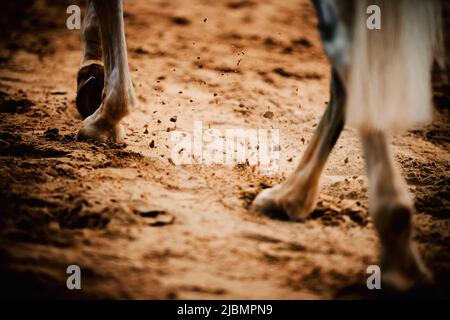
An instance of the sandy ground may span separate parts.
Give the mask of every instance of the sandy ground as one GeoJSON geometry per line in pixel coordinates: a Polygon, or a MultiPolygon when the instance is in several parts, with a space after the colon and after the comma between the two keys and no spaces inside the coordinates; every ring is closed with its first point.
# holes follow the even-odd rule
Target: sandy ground
{"type": "MultiPolygon", "coordinates": [[[[125,19],[131,72],[138,99],[138,106],[126,120],[126,145],[109,146],[73,141],[82,121],[75,108],[76,76],[81,56],[80,33],[65,29],[65,5],[51,6],[42,1],[21,9],[22,15],[2,15],[0,63],[0,271],[3,297],[98,298],[188,298],[227,299],[231,298],[318,299],[339,297],[349,288],[365,284],[367,266],[377,263],[378,239],[367,210],[367,181],[359,141],[353,129],[345,129],[331,155],[322,179],[322,190],[318,208],[305,223],[273,220],[248,212],[248,205],[259,190],[283,180],[293,169],[303,153],[328,102],[329,65],[321,49],[313,10],[308,1],[175,0],[125,1],[125,19]],[[193,131],[194,121],[202,121],[204,126],[224,130],[229,128],[280,129],[280,169],[275,175],[267,176],[251,165],[174,165],[170,159],[170,130],[193,131]],[[66,287],[66,267],[72,264],[80,265],[82,272],[82,291],[69,291],[66,287]]],[[[435,274],[438,296],[450,296],[450,236],[449,187],[450,175],[449,104],[448,93],[436,92],[436,107],[433,124],[392,138],[397,161],[416,200],[415,237],[425,261],[435,274]]],[[[364,297],[365,293],[353,293],[352,297],[364,297]]]]}

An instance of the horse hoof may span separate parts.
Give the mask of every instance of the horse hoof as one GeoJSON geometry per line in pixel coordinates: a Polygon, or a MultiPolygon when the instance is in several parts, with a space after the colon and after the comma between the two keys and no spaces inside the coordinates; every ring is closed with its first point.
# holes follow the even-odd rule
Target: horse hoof
{"type": "Polygon", "coordinates": [[[78,71],[77,82],[77,87],[76,106],[78,111],[83,118],[84,119],[91,115],[100,107],[102,100],[102,95],[104,84],[104,67],[101,65],[93,63],[94,64],[87,65],[83,67],[78,71]]]}

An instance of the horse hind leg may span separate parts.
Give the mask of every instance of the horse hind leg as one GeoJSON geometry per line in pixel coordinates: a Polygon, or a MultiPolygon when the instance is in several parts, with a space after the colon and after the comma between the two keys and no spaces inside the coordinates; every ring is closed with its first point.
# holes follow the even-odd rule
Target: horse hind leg
{"type": "Polygon", "coordinates": [[[252,210],[266,215],[271,217],[286,218],[293,220],[302,220],[308,216],[313,210],[316,204],[319,186],[319,179],[325,165],[327,159],[341,132],[344,125],[344,114],[345,92],[341,81],[336,71],[333,70],[332,74],[331,89],[331,99],[326,111],[320,122],[312,140],[306,150],[300,163],[293,174],[283,183],[272,188],[263,190],[255,199],[252,205],[252,210]]]}
{"type": "Polygon", "coordinates": [[[333,68],[331,78],[330,102],[307,149],[294,173],[283,183],[272,188],[263,190],[253,201],[252,210],[269,216],[294,220],[303,220],[312,212],[316,204],[319,186],[319,179],[329,155],[337,140],[343,128],[345,120],[344,106],[346,101],[345,80],[345,67],[348,45],[342,23],[338,18],[336,10],[331,0],[313,0],[319,21],[319,28],[325,51],[332,62],[333,68]]]}
{"type": "Polygon", "coordinates": [[[395,167],[385,134],[379,131],[362,131],[361,136],[369,181],[369,191],[370,211],[376,228],[380,236],[381,250],[381,269],[383,282],[392,289],[404,291],[422,284],[431,283],[431,275],[424,265],[411,238],[412,229],[411,220],[414,211],[413,204],[405,183],[395,167]]]}

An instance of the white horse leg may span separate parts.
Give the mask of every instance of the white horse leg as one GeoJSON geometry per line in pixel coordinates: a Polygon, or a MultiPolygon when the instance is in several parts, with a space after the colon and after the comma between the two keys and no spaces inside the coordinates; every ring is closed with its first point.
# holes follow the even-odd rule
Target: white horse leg
{"type": "Polygon", "coordinates": [[[122,0],[93,0],[94,7],[99,21],[104,65],[105,69],[105,81],[103,93],[103,100],[100,107],[90,116],[84,120],[83,127],[76,136],[80,139],[91,139],[103,142],[119,142],[123,141],[124,135],[124,131],[119,122],[130,112],[130,107],[134,105],[135,101],[135,97],[128,66],[123,17],[123,5],[122,0]]]}
{"type": "Polygon", "coordinates": [[[406,290],[420,282],[428,282],[432,277],[422,262],[411,239],[411,216],[414,211],[413,204],[406,185],[395,167],[390,149],[386,140],[386,136],[381,132],[371,132],[362,132],[361,137],[366,160],[369,183],[369,193],[370,209],[373,220],[380,237],[381,247],[381,271],[383,281],[398,290],[406,290]]]}
{"type": "Polygon", "coordinates": [[[101,43],[100,28],[93,2],[90,0],[88,3],[86,15],[83,21],[83,25],[81,31],[84,51],[79,71],[77,77],[77,90],[76,105],[79,112],[84,119],[94,113],[99,107],[101,103],[104,84],[104,69],[102,59],[102,50],[101,43]]]}
{"type": "Polygon", "coordinates": [[[300,163],[294,172],[285,182],[272,188],[263,190],[255,199],[252,205],[253,210],[269,216],[274,216],[282,218],[288,218],[292,220],[301,220],[307,217],[314,209],[318,195],[319,179],[329,155],[339,136],[344,124],[344,114],[345,92],[341,81],[336,71],[333,71],[331,85],[331,97],[330,102],[308,147],[304,154],[300,163]]]}

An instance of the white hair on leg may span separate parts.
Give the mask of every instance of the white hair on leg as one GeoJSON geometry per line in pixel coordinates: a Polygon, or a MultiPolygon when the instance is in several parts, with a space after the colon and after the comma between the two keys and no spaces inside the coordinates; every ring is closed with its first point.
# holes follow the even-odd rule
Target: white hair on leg
{"type": "Polygon", "coordinates": [[[434,0],[427,1],[419,0],[360,0],[355,2],[355,15],[352,35],[353,41],[352,54],[350,58],[347,88],[348,98],[346,117],[348,124],[361,130],[383,130],[396,131],[429,121],[431,117],[431,69],[434,57],[442,53],[440,44],[442,43],[440,3],[434,0]],[[381,8],[381,30],[369,30],[366,26],[367,15],[366,10],[368,6],[375,4],[381,8]]]}

